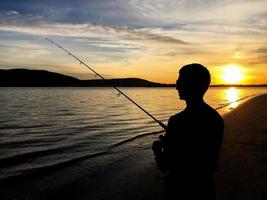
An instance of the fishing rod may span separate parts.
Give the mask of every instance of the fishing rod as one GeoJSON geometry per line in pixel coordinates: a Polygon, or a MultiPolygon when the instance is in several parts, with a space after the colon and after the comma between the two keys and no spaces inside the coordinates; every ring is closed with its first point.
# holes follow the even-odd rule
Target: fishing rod
{"type": "Polygon", "coordinates": [[[72,57],[78,61],[79,61],[80,64],[83,65],[93,72],[95,75],[99,77],[116,90],[118,91],[118,95],[117,96],[123,95],[124,97],[130,101],[135,105],[149,116],[155,121],[165,130],[167,129],[167,126],[160,121],[158,120],[147,111],[138,104],[128,96],[122,91],[113,84],[108,81],[100,74],[93,69],[80,59],[69,51],[57,43],[52,40],[48,38],[44,38],[59,48],[68,53],[68,55],[72,57]]]}

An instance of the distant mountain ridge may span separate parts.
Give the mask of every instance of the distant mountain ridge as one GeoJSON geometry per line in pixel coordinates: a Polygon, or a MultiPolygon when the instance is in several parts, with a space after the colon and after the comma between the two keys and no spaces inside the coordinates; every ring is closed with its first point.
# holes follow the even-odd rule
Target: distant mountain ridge
{"type": "MultiPolygon", "coordinates": [[[[112,86],[121,87],[175,87],[175,84],[164,84],[153,82],[146,80],[138,78],[130,78],[110,79],[104,80],[100,79],[88,80],[81,80],[74,77],[61,74],[44,70],[15,69],[0,69],[0,87],[108,87],[112,86]]],[[[226,85],[220,84],[222,85],[211,85],[211,87],[267,87],[267,84],[255,85],[226,85]]]]}
{"type": "Polygon", "coordinates": [[[74,85],[79,83],[79,79],[57,73],[51,72],[44,70],[37,70],[19,69],[15,69],[5,70],[1,69],[0,72],[0,86],[14,86],[18,87],[20,86],[24,87],[31,86],[69,86],[74,85]]]}
{"type": "Polygon", "coordinates": [[[3,86],[12,87],[62,87],[66,86],[79,87],[108,87],[112,86],[123,87],[164,87],[173,86],[173,85],[157,83],[138,78],[133,78],[111,79],[107,79],[106,81],[101,79],[93,80],[81,80],[74,77],[69,76],[57,73],[44,70],[15,69],[0,69],[0,86],[5,87],[3,86]]]}

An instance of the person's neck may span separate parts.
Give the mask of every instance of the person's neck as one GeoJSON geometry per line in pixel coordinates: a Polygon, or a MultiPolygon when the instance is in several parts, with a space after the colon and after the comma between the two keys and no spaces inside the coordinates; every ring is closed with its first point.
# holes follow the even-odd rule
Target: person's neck
{"type": "Polygon", "coordinates": [[[201,107],[205,104],[203,97],[198,97],[200,98],[194,98],[186,100],[186,105],[188,109],[195,109],[201,107]]]}

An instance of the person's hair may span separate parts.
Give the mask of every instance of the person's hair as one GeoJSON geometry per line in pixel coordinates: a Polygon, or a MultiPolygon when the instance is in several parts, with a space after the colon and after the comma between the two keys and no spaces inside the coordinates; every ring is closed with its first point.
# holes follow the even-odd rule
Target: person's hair
{"type": "Polygon", "coordinates": [[[181,68],[179,72],[180,74],[180,76],[184,76],[186,80],[186,81],[189,85],[188,86],[193,90],[191,91],[197,94],[204,95],[208,88],[210,84],[210,74],[207,68],[200,64],[196,63],[191,63],[193,64],[186,65],[181,68]]]}

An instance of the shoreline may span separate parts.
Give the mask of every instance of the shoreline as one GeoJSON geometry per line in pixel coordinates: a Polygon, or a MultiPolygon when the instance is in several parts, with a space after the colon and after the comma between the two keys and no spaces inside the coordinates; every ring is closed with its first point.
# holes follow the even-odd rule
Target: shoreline
{"type": "MultiPolygon", "coordinates": [[[[246,120],[260,123],[257,118],[251,118],[250,112],[254,112],[260,109],[267,116],[267,109],[261,109],[262,104],[267,104],[267,94],[263,95],[259,95],[242,101],[239,106],[223,116],[224,117],[226,126],[225,131],[225,141],[222,150],[219,166],[219,170],[216,174],[215,180],[216,184],[218,200],[246,200],[251,199],[263,200],[265,197],[263,193],[265,191],[263,187],[267,184],[266,176],[261,183],[255,184],[255,182],[261,175],[257,176],[256,174],[260,167],[260,163],[253,162],[253,158],[247,148],[243,148],[244,144],[241,145],[236,153],[238,155],[233,154],[232,142],[229,140],[233,140],[232,133],[235,132],[237,142],[244,142],[247,137],[243,138],[243,134],[236,133],[236,126],[249,131],[243,124],[243,126],[235,125],[238,121],[247,125],[251,124],[252,129],[254,127],[251,123],[242,121],[245,119],[240,119],[244,114],[246,120]],[[237,164],[233,160],[238,160],[237,164]]],[[[141,199],[150,200],[157,200],[164,199],[164,174],[157,169],[151,149],[149,149],[136,151],[136,154],[127,159],[113,165],[107,172],[102,174],[100,180],[96,177],[96,184],[92,192],[86,193],[82,199],[93,199],[100,200],[104,199],[129,200],[137,200],[141,199]]],[[[261,167],[262,173],[265,172],[267,168],[261,167]]],[[[264,153],[260,151],[259,154],[264,153]]],[[[251,140],[248,145],[250,146],[251,140]]]]}
{"type": "MultiPolygon", "coordinates": [[[[225,135],[219,165],[219,169],[215,175],[215,183],[218,200],[267,200],[267,152],[262,150],[267,143],[267,123],[262,123],[267,121],[267,94],[261,94],[242,101],[238,107],[227,113],[223,117],[225,121],[225,135]],[[263,114],[254,117],[250,114],[259,111],[263,114]],[[257,137],[249,134],[253,131],[258,133],[257,137]],[[262,134],[261,130],[265,131],[266,135],[262,134]],[[257,162],[254,157],[257,153],[257,162]],[[257,130],[253,128],[257,125],[257,130]],[[257,119],[262,116],[265,118],[257,119]],[[264,110],[263,105],[266,105],[264,110]],[[254,141],[256,138],[258,142],[254,141]]],[[[122,200],[122,199],[133,200],[143,199],[148,200],[157,200],[164,199],[164,174],[157,169],[152,151],[149,149],[142,150],[133,158],[127,161],[123,161],[126,170],[119,171],[115,176],[110,174],[113,180],[110,180],[110,185],[116,186],[110,188],[107,193],[95,193],[95,197],[91,194],[83,199],[106,199],[112,197],[111,199],[122,200]]]]}
{"type": "MultiPolygon", "coordinates": [[[[227,113],[223,117],[225,121],[225,133],[224,142],[219,163],[219,169],[215,176],[215,183],[218,200],[263,200],[267,199],[267,155],[266,146],[264,151],[264,147],[267,143],[267,122],[267,106],[267,94],[262,94],[243,100],[238,107],[227,113]],[[260,110],[262,115],[258,115],[254,117],[250,115],[256,111],[260,110]],[[261,130],[265,131],[266,135],[262,134],[261,130]],[[257,132],[257,136],[252,134],[257,132]],[[261,106],[266,105],[265,109],[261,106]],[[257,159],[253,156],[257,155],[257,159]]],[[[147,200],[160,199],[164,199],[164,174],[157,169],[154,159],[152,151],[148,149],[139,152],[134,159],[129,162],[125,161],[126,170],[118,173],[116,178],[111,181],[111,186],[113,183],[117,191],[109,190],[111,192],[98,194],[96,199],[106,199],[111,196],[117,200],[123,199],[134,200],[143,199],[147,200]],[[131,164],[138,165],[140,164],[144,166],[131,166],[131,164]]],[[[93,199],[91,193],[86,199],[93,199]]]]}
{"type": "MultiPolygon", "coordinates": [[[[130,200],[157,200],[164,199],[164,174],[157,169],[153,154],[150,148],[143,149],[137,148],[130,156],[112,162],[104,168],[98,169],[98,173],[91,175],[85,174],[75,174],[73,170],[69,168],[57,171],[40,178],[36,177],[32,179],[16,182],[14,184],[0,186],[0,198],[3,199],[61,199],[100,200],[104,199],[119,200],[125,199],[130,200]]],[[[267,94],[257,96],[247,99],[236,108],[224,115],[225,125],[225,130],[224,143],[222,149],[218,172],[216,172],[215,180],[218,200],[263,200],[267,199],[267,155],[266,151],[267,137],[267,94]]],[[[85,161],[73,167],[86,166],[89,162],[85,161]]],[[[157,135],[147,137],[148,140],[157,135]]]]}
{"type": "Polygon", "coordinates": [[[221,156],[219,164],[219,170],[216,174],[216,184],[218,200],[231,199],[236,200],[240,199],[245,200],[252,199],[263,200],[267,199],[267,151],[266,147],[267,143],[267,94],[262,94],[247,100],[241,104],[236,108],[224,116],[225,124],[225,128],[224,143],[222,147],[221,156]]]}

